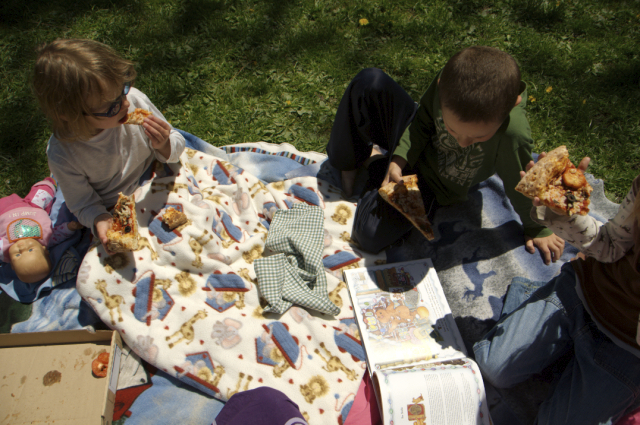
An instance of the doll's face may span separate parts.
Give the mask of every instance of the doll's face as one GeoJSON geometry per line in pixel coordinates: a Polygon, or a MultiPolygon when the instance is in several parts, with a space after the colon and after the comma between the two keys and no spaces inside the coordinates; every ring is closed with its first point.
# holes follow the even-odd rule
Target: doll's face
{"type": "Polygon", "coordinates": [[[11,266],[20,280],[26,283],[36,283],[46,278],[51,271],[52,267],[48,250],[35,239],[30,238],[26,239],[22,239],[14,243],[9,249],[9,254],[11,266]]]}

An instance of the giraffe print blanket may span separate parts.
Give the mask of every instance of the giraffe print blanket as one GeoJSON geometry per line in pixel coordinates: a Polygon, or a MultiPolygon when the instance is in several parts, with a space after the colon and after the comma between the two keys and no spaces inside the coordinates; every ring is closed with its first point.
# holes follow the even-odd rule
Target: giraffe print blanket
{"type": "Polygon", "coordinates": [[[249,171],[226,161],[224,157],[187,148],[177,164],[158,164],[135,193],[136,208],[140,232],[139,250],[107,256],[100,245],[90,248],[78,272],[77,289],[83,300],[89,303],[105,324],[120,332],[123,339],[140,357],[169,374],[207,394],[225,401],[237,392],[261,386],[269,386],[283,391],[297,404],[310,423],[343,423],[365,370],[364,356],[346,285],[340,280],[343,267],[361,267],[385,259],[356,251],[349,243],[355,204],[344,200],[339,189],[315,177],[299,177],[266,184],[249,171]],[[320,206],[324,215],[324,246],[322,262],[326,273],[329,299],[340,309],[334,317],[294,305],[282,315],[263,312],[264,306],[254,268],[255,260],[267,255],[264,247],[272,216],[279,209],[291,209],[297,202],[320,206]],[[184,212],[189,221],[171,231],[161,220],[169,206],[184,212]]]}
{"type": "MultiPolygon", "coordinates": [[[[210,425],[216,402],[198,391],[187,391],[166,375],[181,376],[182,382],[195,383],[194,379],[165,364],[192,365],[190,375],[197,369],[205,382],[218,365],[226,368],[216,387],[222,392],[221,398],[234,391],[268,384],[284,390],[309,416],[311,424],[342,423],[351,405],[350,391],[336,385],[351,382],[342,371],[328,373],[329,364],[317,365],[311,370],[309,358],[321,362],[320,353],[326,360],[336,356],[348,369],[361,373],[350,355],[358,351],[353,344],[353,326],[349,319],[353,315],[344,309],[348,301],[346,289],[338,292],[343,302],[341,313],[333,318],[293,309],[282,316],[253,317],[253,312],[258,309],[259,296],[255,287],[245,293],[245,307],[238,309],[235,305],[219,314],[203,304],[211,290],[197,289],[195,294],[185,298],[177,288],[176,271],[170,266],[157,268],[158,279],[150,287],[151,280],[138,279],[138,285],[132,285],[149,264],[160,265],[161,259],[175,258],[172,263],[186,262],[186,269],[195,271],[189,275],[206,288],[205,270],[196,271],[190,264],[196,257],[187,242],[192,234],[195,239],[203,234],[196,232],[194,216],[200,217],[191,200],[198,200],[200,195],[190,193],[188,183],[178,177],[174,181],[168,173],[176,170],[161,168],[146,176],[140,192],[150,199],[155,196],[153,211],[142,205],[145,201],[139,198],[139,215],[144,218],[143,233],[160,259],[151,262],[151,252],[145,247],[134,256],[126,257],[120,266],[117,256],[111,265],[106,265],[104,254],[94,248],[88,257],[86,265],[96,270],[83,267],[77,285],[87,302],[82,301],[75,287],[77,268],[70,268],[67,274],[73,277],[30,304],[22,304],[13,300],[15,291],[0,284],[5,293],[0,294],[2,325],[13,332],[32,332],[82,328],[98,321],[86,303],[91,303],[104,322],[111,325],[111,316],[96,282],[104,279],[108,296],[121,295],[123,300],[119,305],[123,320],[119,321],[118,308],[113,309],[116,328],[122,331],[126,341],[147,354],[144,358],[158,360],[162,348],[165,361],[161,368],[167,371],[153,375],[143,391],[140,387],[118,388],[118,394],[130,391],[136,394],[117,414],[127,413],[131,417],[121,416],[128,423],[147,423],[152,417],[155,423],[175,423],[179,418],[190,423],[210,425]],[[247,330],[258,323],[273,327],[272,322],[282,322],[306,359],[302,368],[297,369],[290,367],[277,379],[270,372],[276,368],[257,361],[257,338],[252,336],[265,328],[247,330]],[[158,233],[150,237],[149,222],[166,203],[175,202],[185,204],[192,223],[180,232],[185,243],[171,245],[173,234],[158,233]],[[181,341],[168,350],[166,337],[178,331],[180,326],[200,310],[207,310],[207,317],[194,322],[194,342],[181,341]],[[317,388],[318,395],[324,391],[322,379],[308,385],[312,376],[319,376],[332,386],[327,393],[308,404],[300,392],[301,385],[317,388]],[[199,343],[212,337],[214,323],[217,327],[220,344],[211,349],[199,343]],[[154,309],[159,312],[149,314],[150,324],[142,323],[140,327],[126,328],[154,309]],[[209,363],[210,354],[187,363],[187,353],[211,353],[216,357],[209,363]],[[146,304],[137,302],[133,289],[152,297],[146,304]],[[330,355],[318,344],[314,347],[307,342],[307,336],[323,343],[330,355]],[[229,348],[236,333],[241,339],[235,347],[229,348]],[[309,371],[307,381],[300,382],[304,371],[309,371]],[[152,335],[151,327],[159,327],[158,335],[152,335]],[[170,190],[164,186],[173,182],[179,183],[170,190]],[[334,324],[345,333],[334,334],[334,324]],[[233,366],[235,360],[217,361],[237,356],[237,365],[233,366]],[[176,315],[181,318],[174,323],[170,315],[176,315]],[[256,370],[266,373],[269,378],[256,374],[256,370]],[[163,248],[177,247],[169,252],[163,248]],[[202,370],[201,365],[213,365],[202,370]],[[224,320],[233,314],[232,321],[224,320]],[[152,181],[162,185],[151,186],[152,181]],[[194,311],[187,304],[196,306],[194,311]]],[[[552,266],[544,266],[537,255],[530,255],[524,251],[522,231],[516,215],[507,203],[501,181],[494,176],[471,191],[468,202],[439,210],[434,221],[437,239],[428,244],[416,230],[402,244],[387,250],[387,263],[428,257],[432,259],[458,326],[468,348],[485,333],[499,315],[502,305],[501,299],[513,277],[520,276],[539,281],[548,281],[575,252],[568,245],[562,258],[552,266]]],[[[353,204],[342,200],[326,182],[339,184],[338,173],[326,166],[325,156],[311,152],[299,152],[286,143],[275,145],[264,143],[241,144],[217,148],[184,131],[188,146],[207,153],[209,159],[217,158],[224,164],[231,163],[236,173],[243,169],[241,176],[255,175],[273,195],[276,205],[287,205],[283,200],[289,198],[278,186],[289,187],[294,181],[313,188],[323,195],[325,223],[333,242],[323,255],[330,291],[337,289],[340,283],[335,277],[343,263],[349,268],[349,260],[360,255],[343,248],[342,232],[350,232],[350,217],[343,227],[330,218],[342,203],[352,210],[353,204]]],[[[546,387],[535,383],[522,385],[516,393],[508,398],[508,404],[517,410],[522,423],[532,423],[540,398],[532,397],[533,392],[544,398],[546,387]]],[[[591,199],[591,214],[604,221],[615,214],[618,206],[608,201],[604,195],[603,182],[587,176],[594,189],[591,199]]],[[[201,260],[205,268],[212,264],[208,254],[216,254],[210,241],[204,244],[201,260]]],[[[233,202],[224,207],[210,204],[230,215],[237,227],[243,227],[232,214],[233,202]]],[[[496,423],[518,423],[510,419],[499,422],[499,413],[492,408],[491,413],[496,423]]],[[[364,256],[356,263],[365,265],[380,259],[364,256]]],[[[243,266],[239,259],[228,267],[251,270],[251,265],[243,266]]],[[[222,189],[226,186],[214,182],[206,171],[209,164],[202,165],[208,180],[222,189]]],[[[209,203],[204,185],[199,183],[204,203],[209,203]]],[[[252,236],[250,244],[235,243],[240,248],[262,240],[252,236]]],[[[273,338],[270,345],[268,337],[262,347],[278,347],[273,338]]],[[[355,187],[362,186],[363,180],[359,179],[355,187]]],[[[203,383],[202,391],[211,394],[203,383]]],[[[236,252],[234,245],[230,245],[232,252],[236,252]]],[[[273,334],[279,331],[276,324],[273,334]]],[[[132,380],[120,379],[126,383],[132,380]]]]}

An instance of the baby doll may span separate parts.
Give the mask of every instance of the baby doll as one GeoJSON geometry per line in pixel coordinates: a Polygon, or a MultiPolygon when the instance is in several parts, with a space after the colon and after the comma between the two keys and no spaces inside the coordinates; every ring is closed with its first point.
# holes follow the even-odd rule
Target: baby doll
{"type": "Polygon", "coordinates": [[[28,195],[23,199],[15,194],[0,199],[0,254],[3,261],[10,263],[18,278],[25,283],[36,283],[46,278],[52,270],[52,265],[47,247],[58,244],[71,236],[74,231],[84,227],[77,222],[63,223],[53,228],[49,215],[56,188],[56,182],[48,176],[46,179],[35,184],[28,195]]]}

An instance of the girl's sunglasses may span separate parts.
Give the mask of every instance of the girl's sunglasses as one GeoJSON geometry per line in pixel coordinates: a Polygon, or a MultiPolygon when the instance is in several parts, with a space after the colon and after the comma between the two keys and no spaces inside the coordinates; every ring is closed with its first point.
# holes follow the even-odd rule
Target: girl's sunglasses
{"type": "Polygon", "coordinates": [[[91,114],[97,117],[112,117],[116,115],[120,112],[124,96],[128,94],[132,83],[125,83],[122,94],[112,103],[106,113],[93,113],[91,114]]]}

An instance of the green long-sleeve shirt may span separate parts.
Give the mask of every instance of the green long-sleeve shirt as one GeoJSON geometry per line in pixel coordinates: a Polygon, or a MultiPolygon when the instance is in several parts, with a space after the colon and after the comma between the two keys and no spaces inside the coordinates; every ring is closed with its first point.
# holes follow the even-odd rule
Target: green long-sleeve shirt
{"type": "Polygon", "coordinates": [[[443,122],[437,81],[438,75],[433,81],[421,99],[419,108],[414,119],[403,135],[394,153],[407,161],[409,167],[416,167],[435,194],[441,206],[466,201],[469,188],[487,179],[496,173],[503,181],[506,193],[513,207],[518,214],[524,226],[525,235],[533,237],[543,237],[552,234],[550,230],[534,222],[529,216],[531,201],[514,189],[520,179],[520,172],[532,158],[533,143],[529,124],[525,115],[526,93],[526,83],[521,83],[522,102],[512,109],[511,113],[491,139],[463,148],[457,142],[446,130],[443,122]]]}

